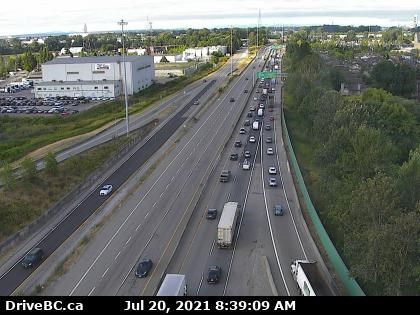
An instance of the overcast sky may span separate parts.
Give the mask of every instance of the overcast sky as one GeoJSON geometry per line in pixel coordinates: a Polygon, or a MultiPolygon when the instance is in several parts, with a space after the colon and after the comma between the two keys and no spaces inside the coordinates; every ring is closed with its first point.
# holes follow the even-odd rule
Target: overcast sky
{"type": "Polygon", "coordinates": [[[144,29],[149,27],[147,21],[151,21],[153,29],[172,28],[194,28],[236,26],[256,26],[258,18],[258,9],[261,9],[261,21],[263,25],[270,26],[293,25],[316,25],[329,24],[352,25],[411,26],[415,14],[420,15],[420,0],[402,0],[398,1],[384,0],[352,0],[348,1],[318,0],[158,0],[121,0],[117,1],[95,0],[21,0],[13,2],[9,0],[1,5],[0,16],[0,36],[7,35],[26,34],[50,32],[79,32],[83,30],[83,24],[87,24],[88,31],[103,31],[119,29],[116,21],[122,18],[128,21],[127,29],[144,29]]]}

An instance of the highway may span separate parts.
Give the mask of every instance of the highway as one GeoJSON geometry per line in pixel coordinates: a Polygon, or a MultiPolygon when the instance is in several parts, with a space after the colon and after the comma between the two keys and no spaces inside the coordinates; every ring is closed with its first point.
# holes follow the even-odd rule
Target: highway
{"type": "MultiPolygon", "coordinates": [[[[228,72],[229,67],[225,66],[220,70],[212,75],[204,86],[203,85],[198,93],[185,99],[185,106],[180,108],[160,129],[149,138],[142,148],[136,152],[116,171],[108,178],[103,182],[112,184],[116,190],[144,163],[163,145],[184,122],[191,112],[191,108],[196,107],[192,102],[196,99],[208,97],[217,86],[215,83],[217,79],[225,79],[228,72]]],[[[46,258],[53,252],[98,208],[110,197],[99,196],[100,186],[92,190],[91,194],[80,204],[55,228],[48,233],[36,246],[43,248],[46,258]]],[[[34,270],[24,270],[20,265],[19,259],[9,270],[0,277],[0,295],[10,295],[34,270]]]]}
{"type": "MultiPolygon", "coordinates": [[[[280,295],[284,296],[297,295],[296,285],[289,270],[291,261],[297,259],[307,259],[322,260],[309,233],[300,210],[283,143],[280,123],[281,105],[281,87],[277,84],[273,99],[266,103],[262,129],[254,131],[240,123],[236,127],[232,137],[222,154],[218,165],[210,178],[200,201],[195,209],[192,217],[166,273],[178,273],[186,275],[188,286],[188,295],[229,295],[280,295]],[[218,219],[226,201],[237,201],[241,206],[240,221],[233,249],[219,249],[215,244],[218,219]],[[213,265],[222,267],[222,276],[219,284],[206,284],[208,268],[213,265]],[[243,150],[251,150],[252,170],[242,170],[243,150]],[[228,183],[219,183],[219,174],[222,169],[230,169],[234,179],[228,183]],[[216,220],[210,221],[205,219],[207,208],[216,208],[219,212],[216,220]],[[281,204],[285,210],[284,216],[274,216],[273,210],[274,204],[281,204]],[[271,287],[267,271],[263,263],[263,257],[267,258],[275,288],[271,287]],[[279,187],[268,187],[268,177],[276,177],[279,187]],[[229,161],[230,153],[238,153],[242,157],[237,161],[229,161]],[[233,147],[236,139],[246,143],[244,148],[233,147]],[[273,166],[277,168],[277,175],[268,175],[268,168],[273,166]],[[274,149],[274,155],[266,155],[269,146],[274,149]],[[256,137],[256,143],[247,142],[251,135],[256,137]],[[246,134],[238,134],[241,127],[246,129],[246,134]],[[273,137],[273,143],[266,143],[267,137],[273,137]],[[268,111],[269,104],[273,104],[273,112],[268,111]],[[271,126],[270,130],[264,130],[267,124],[271,126]],[[269,120],[272,115],[274,120],[269,120]]],[[[262,102],[251,99],[246,107],[257,106],[262,102]]],[[[239,120],[256,119],[256,111],[253,118],[248,118],[246,109],[239,120]]]]}
{"type": "Polygon", "coordinates": [[[186,128],[185,134],[173,149],[144,183],[140,186],[90,242],[86,249],[79,259],[53,288],[53,293],[59,295],[153,295],[177,244],[177,240],[182,234],[184,225],[188,223],[190,212],[194,209],[195,201],[200,195],[200,189],[206,184],[206,178],[219,158],[219,154],[230,135],[237,119],[241,113],[248,94],[243,93],[244,86],[251,87],[253,81],[245,79],[252,76],[252,69],[247,69],[243,75],[235,81],[212,107],[193,124],[186,128]],[[154,264],[150,277],[139,279],[135,277],[134,272],[139,260],[151,258],[154,264]],[[235,97],[235,102],[230,102],[231,96],[235,97]]]}

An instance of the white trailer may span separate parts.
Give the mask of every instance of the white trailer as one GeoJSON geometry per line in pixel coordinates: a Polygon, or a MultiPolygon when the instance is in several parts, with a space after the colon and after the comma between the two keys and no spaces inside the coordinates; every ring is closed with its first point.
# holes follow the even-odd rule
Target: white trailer
{"type": "Polygon", "coordinates": [[[232,246],[234,238],[239,211],[238,210],[239,207],[237,202],[227,202],[224,206],[218,225],[217,230],[217,244],[219,248],[228,248],[232,246]]]}
{"type": "Polygon", "coordinates": [[[333,295],[332,291],[324,279],[316,261],[298,260],[294,260],[291,265],[291,271],[294,279],[297,283],[300,294],[304,296],[329,296],[333,295]]]}
{"type": "Polygon", "coordinates": [[[167,274],[164,279],[157,293],[157,296],[186,296],[187,294],[187,288],[185,275],[179,274],[167,274]]]}

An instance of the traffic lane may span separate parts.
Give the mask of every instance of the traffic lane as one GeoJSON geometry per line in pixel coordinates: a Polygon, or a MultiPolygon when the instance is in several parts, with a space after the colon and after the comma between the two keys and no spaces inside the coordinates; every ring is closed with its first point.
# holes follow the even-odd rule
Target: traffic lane
{"type": "MultiPolygon", "coordinates": [[[[264,266],[261,266],[261,257],[266,256],[271,266],[272,273],[275,283],[279,283],[278,279],[280,275],[275,263],[275,257],[268,231],[269,229],[265,213],[261,184],[261,175],[260,177],[261,166],[257,159],[253,173],[247,202],[244,208],[245,213],[243,218],[231,269],[230,271],[229,282],[226,289],[226,296],[251,296],[260,295],[269,296],[273,295],[266,273],[261,274],[261,270],[265,271],[264,266]]],[[[236,191],[234,194],[243,195],[243,189],[236,191]]]]}
{"type": "MultiPolygon", "coordinates": [[[[198,137],[198,138],[201,142],[204,138],[202,137],[198,137]]],[[[183,165],[186,161],[186,159],[185,158],[181,159],[183,160],[183,165]]],[[[193,152],[191,149],[190,152],[189,150],[190,156],[191,156],[193,152]]],[[[194,144],[193,142],[192,144],[194,144]]],[[[187,162],[186,164],[188,164],[187,162]]],[[[161,195],[160,197],[162,197],[161,195]]]]}
{"type": "MultiPolygon", "coordinates": [[[[105,183],[114,185],[114,189],[118,189],[121,184],[132,174],[132,172],[142,165],[173,133],[184,120],[180,115],[193,105],[190,101],[172,120],[168,121],[164,128],[159,130],[147,141],[145,145],[134,153],[128,160],[124,162],[120,168],[108,177],[105,183]]],[[[45,257],[47,257],[83,223],[109,196],[105,198],[98,198],[100,186],[78,206],[70,213],[71,214],[37,245],[45,250],[45,257]]],[[[0,295],[8,295],[34,270],[29,270],[23,274],[20,269],[11,270],[0,279],[0,295]]],[[[207,84],[207,88],[215,83],[213,81],[207,84]]],[[[16,265],[12,269],[19,268],[16,265]]],[[[205,89],[198,94],[200,95],[205,89]]]]}

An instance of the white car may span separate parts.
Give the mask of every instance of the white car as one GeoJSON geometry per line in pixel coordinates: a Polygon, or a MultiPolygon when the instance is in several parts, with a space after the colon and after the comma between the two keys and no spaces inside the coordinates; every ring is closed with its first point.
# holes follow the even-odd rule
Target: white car
{"type": "Polygon", "coordinates": [[[250,136],[249,141],[251,143],[255,143],[256,141],[255,137],[254,136],[250,136]]]}
{"type": "Polygon", "coordinates": [[[269,186],[271,187],[275,187],[277,186],[277,182],[276,178],[272,177],[270,177],[269,180],[269,186]]]}
{"type": "Polygon", "coordinates": [[[262,103],[260,103],[259,108],[264,109],[265,105],[262,103]]]}
{"type": "Polygon", "coordinates": [[[242,166],[243,170],[249,170],[250,168],[250,162],[246,159],[245,159],[242,166]]]}
{"type": "Polygon", "coordinates": [[[273,155],[274,154],[273,149],[274,148],[270,147],[268,148],[267,149],[267,155],[273,155]]]}
{"type": "Polygon", "coordinates": [[[100,191],[100,196],[104,196],[109,194],[109,192],[110,194],[113,188],[113,186],[108,184],[108,185],[103,186],[103,187],[100,191]]]}
{"type": "Polygon", "coordinates": [[[276,175],[277,173],[276,168],[274,167],[269,167],[269,170],[268,171],[270,175],[276,175]]]}
{"type": "Polygon", "coordinates": [[[256,101],[258,100],[258,97],[254,97],[253,100],[256,101]]]}

